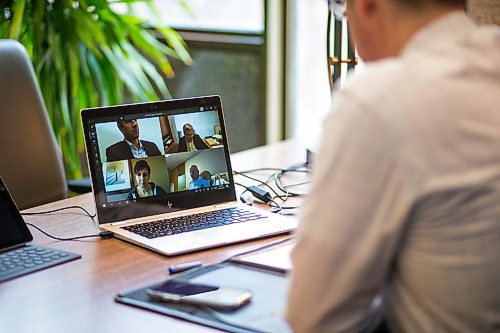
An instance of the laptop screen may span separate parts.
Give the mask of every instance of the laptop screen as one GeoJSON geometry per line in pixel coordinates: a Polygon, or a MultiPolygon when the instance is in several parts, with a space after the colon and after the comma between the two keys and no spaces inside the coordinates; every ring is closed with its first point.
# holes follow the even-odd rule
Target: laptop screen
{"type": "Polygon", "coordinates": [[[82,117],[87,153],[99,223],[106,223],[231,201],[235,200],[235,193],[221,102],[218,96],[204,97],[87,109],[82,110],[82,117]]]}
{"type": "Polygon", "coordinates": [[[17,245],[22,245],[33,240],[32,236],[16,206],[2,179],[0,177],[0,251],[17,245]]]}

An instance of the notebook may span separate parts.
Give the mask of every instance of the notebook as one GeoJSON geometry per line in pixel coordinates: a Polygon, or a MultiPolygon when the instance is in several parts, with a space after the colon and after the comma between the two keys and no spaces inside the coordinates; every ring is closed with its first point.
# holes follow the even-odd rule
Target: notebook
{"type": "Polygon", "coordinates": [[[232,172],[227,135],[220,96],[206,96],[154,102],[84,109],[81,113],[88,160],[98,221],[101,229],[111,231],[119,238],[166,255],[174,255],[288,232],[296,228],[297,220],[238,203],[232,172]]]}
{"type": "Polygon", "coordinates": [[[30,244],[33,238],[2,179],[0,177],[0,283],[11,279],[82,257],[78,254],[30,244]]]}

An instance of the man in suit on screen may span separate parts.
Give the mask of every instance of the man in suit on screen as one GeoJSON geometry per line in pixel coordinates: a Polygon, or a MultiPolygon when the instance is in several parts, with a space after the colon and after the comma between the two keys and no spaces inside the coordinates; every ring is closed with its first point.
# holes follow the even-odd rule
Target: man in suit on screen
{"type": "Polygon", "coordinates": [[[139,126],[136,119],[132,119],[128,120],[120,120],[116,122],[125,139],[112,145],[106,149],[106,161],[109,162],[137,158],[143,158],[153,156],[162,155],[155,143],[144,140],[139,140],[139,126]]]}

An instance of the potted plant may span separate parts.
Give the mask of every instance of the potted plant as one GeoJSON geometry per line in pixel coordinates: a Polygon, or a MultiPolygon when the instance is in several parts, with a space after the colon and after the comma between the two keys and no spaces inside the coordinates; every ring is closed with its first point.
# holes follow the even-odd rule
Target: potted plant
{"type": "Polygon", "coordinates": [[[126,96],[130,101],[148,101],[171,97],[165,79],[174,75],[168,57],[180,59],[186,64],[191,64],[192,60],[182,39],[173,29],[146,21],[133,14],[130,6],[139,2],[148,2],[151,14],[155,15],[154,7],[150,0],[8,0],[0,2],[0,38],[9,38],[19,40],[27,49],[32,61],[55,133],[62,150],[68,178],[73,179],[82,177],[80,157],[84,149],[82,129],[79,113],[80,109],[88,107],[123,103],[126,96]],[[117,3],[129,9],[123,13],[116,12],[117,3]],[[165,43],[160,42],[153,32],[164,39],[165,43]]]}

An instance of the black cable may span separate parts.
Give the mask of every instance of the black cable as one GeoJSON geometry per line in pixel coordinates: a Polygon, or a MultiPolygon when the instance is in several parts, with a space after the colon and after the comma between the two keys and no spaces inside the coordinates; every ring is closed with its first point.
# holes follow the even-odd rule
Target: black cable
{"type": "MultiPolygon", "coordinates": [[[[286,169],[278,168],[258,168],[254,169],[251,169],[243,171],[236,172],[238,173],[250,173],[260,171],[282,171],[286,169]]],[[[233,171],[235,172],[237,171],[233,171]]]]}
{"type": "MultiPolygon", "coordinates": [[[[282,206],[281,204],[280,208],[283,210],[294,209],[298,209],[302,207],[300,206],[282,206]]],[[[285,199],[278,198],[284,202],[286,202],[287,198],[285,199]]],[[[273,200],[277,198],[278,197],[274,197],[273,200]]]]}
{"type": "MultiPolygon", "coordinates": [[[[272,208],[278,209],[272,212],[274,213],[278,213],[282,210],[291,210],[300,208],[300,206],[283,206],[274,200],[279,199],[283,201],[283,203],[287,201],[289,197],[300,196],[306,195],[306,193],[290,192],[290,188],[307,184],[309,183],[309,181],[286,185],[282,183],[281,177],[288,172],[310,172],[306,168],[305,162],[299,164],[293,165],[286,169],[276,168],[260,168],[247,170],[238,172],[239,171],[233,171],[234,174],[238,174],[257,182],[260,184],[270,188],[275,195],[267,204],[272,208]],[[261,171],[270,171],[277,171],[269,176],[267,180],[265,181],[246,175],[246,173],[261,171]],[[274,178],[276,186],[283,194],[279,194],[267,183],[274,178]]],[[[235,184],[245,188],[240,197],[240,201],[245,192],[249,191],[249,187],[239,183],[235,184]]]]}
{"type": "Polygon", "coordinates": [[[105,238],[100,234],[102,233],[98,234],[79,236],[66,238],[63,238],[51,235],[46,232],[37,226],[31,223],[26,222],[26,224],[36,229],[43,234],[50,238],[62,241],[69,241],[81,239],[85,238],[100,237],[105,238]]]}
{"type": "MultiPolygon", "coordinates": [[[[233,173],[240,175],[257,182],[261,184],[262,185],[267,186],[272,192],[278,196],[280,196],[279,195],[270,185],[263,181],[253,177],[247,175],[243,173],[239,172],[233,170],[233,173]]],[[[271,177],[272,179],[272,176],[271,177]]]]}
{"type": "Polygon", "coordinates": [[[57,212],[69,209],[80,209],[84,211],[88,217],[92,219],[93,221],[96,214],[90,214],[84,207],[80,206],[69,206],[65,207],[52,210],[39,212],[25,212],[20,214],[26,216],[39,215],[48,214],[57,212]]]}
{"type": "Polygon", "coordinates": [[[287,193],[291,196],[303,196],[308,194],[306,193],[301,193],[293,192],[288,189],[288,187],[295,186],[303,185],[309,183],[307,182],[300,183],[289,185],[283,185],[281,178],[283,175],[289,172],[300,172],[305,173],[309,172],[305,169],[301,169],[304,167],[302,166],[295,166],[297,167],[292,167],[281,172],[277,173],[274,174],[275,182],[277,188],[281,191],[285,193],[287,193]]]}
{"type": "MultiPolygon", "coordinates": [[[[62,241],[69,241],[87,238],[98,237],[104,239],[108,239],[113,237],[113,233],[110,231],[102,231],[97,234],[79,236],[64,238],[51,235],[46,232],[39,227],[31,223],[26,222],[26,224],[34,228],[43,234],[50,238],[62,241]]],[[[58,212],[69,209],[80,209],[84,211],[86,215],[94,221],[95,214],[90,214],[84,207],[80,206],[69,206],[65,207],[47,211],[28,213],[21,213],[21,215],[29,216],[38,215],[49,214],[58,212]]]]}
{"type": "Polygon", "coordinates": [[[273,212],[276,213],[282,210],[281,205],[276,202],[276,201],[271,199],[268,203],[268,206],[272,207],[270,208],[275,208],[279,210],[275,211],[273,212]]]}

